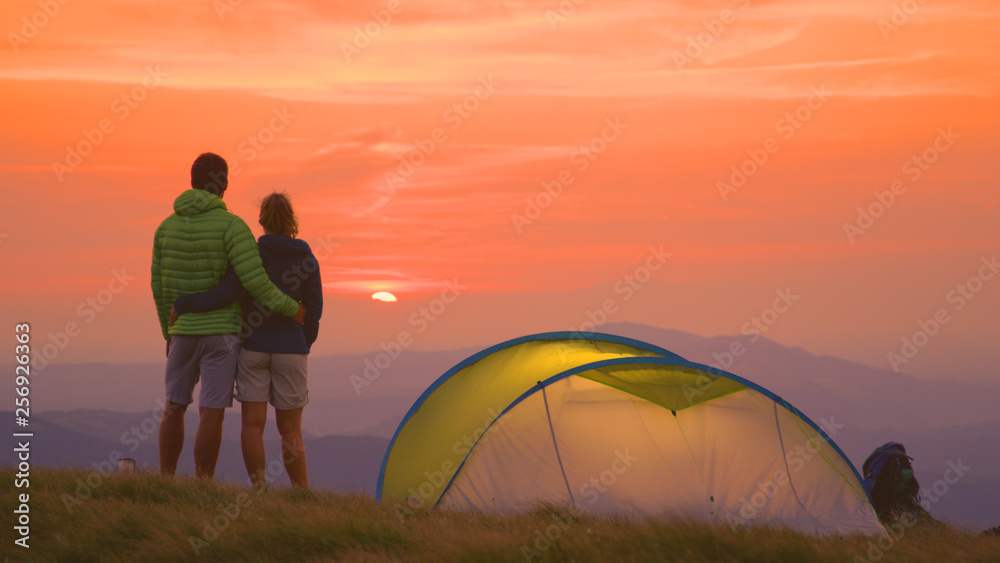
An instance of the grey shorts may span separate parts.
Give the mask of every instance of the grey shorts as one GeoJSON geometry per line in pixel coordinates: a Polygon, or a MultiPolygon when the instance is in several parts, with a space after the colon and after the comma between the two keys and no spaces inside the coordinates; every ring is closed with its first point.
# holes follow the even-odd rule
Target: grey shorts
{"type": "Polygon", "coordinates": [[[240,338],[234,334],[201,336],[181,335],[172,336],[169,344],[166,368],[166,396],[168,401],[186,406],[193,402],[193,389],[200,379],[199,407],[212,408],[227,408],[233,405],[233,392],[240,346],[240,338]]]}
{"type": "Polygon", "coordinates": [[[308,402],[307,375],[307,354],[288,354],[256,352],[244,348],[240,350],[236,381],[237,392],[236,399],[242,402],[268,402],[280,410],[290,410],[304,407],[308,402]]]}

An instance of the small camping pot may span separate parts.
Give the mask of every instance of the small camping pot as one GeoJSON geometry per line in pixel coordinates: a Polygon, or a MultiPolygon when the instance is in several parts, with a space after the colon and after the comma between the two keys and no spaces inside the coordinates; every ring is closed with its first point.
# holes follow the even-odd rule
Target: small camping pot
{"type": "Polygon", "coordinates": [[[134,473],[136,468],[136,463],[135,459],[131,458],[120,458],[118,464],[118,472],[121,474],[127,474],[134,473]]]}

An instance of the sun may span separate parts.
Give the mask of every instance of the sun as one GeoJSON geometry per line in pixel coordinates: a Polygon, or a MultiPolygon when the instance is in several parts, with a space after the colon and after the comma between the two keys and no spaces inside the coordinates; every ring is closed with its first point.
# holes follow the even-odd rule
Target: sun
{"type": "Polygon", "coordinates": [[[397,298],[393,294],[388,292],[380,291],[372,294],[371,298],[374,300],[384,302],[396,302],[397,298]]]}

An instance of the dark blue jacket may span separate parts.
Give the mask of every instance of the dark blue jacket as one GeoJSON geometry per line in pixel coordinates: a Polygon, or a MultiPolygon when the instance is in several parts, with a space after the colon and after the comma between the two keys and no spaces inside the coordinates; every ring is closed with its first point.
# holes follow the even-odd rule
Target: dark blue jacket
{"type": "Polygon", "coordinates": [[[290,318],[273,312],[262,305],[245,292],[231,266],[216,287],[207,291],[179,297],[173,304],[178,314],[209,311],[226,306],[240,299],[243,317],[243,327],[240,335],[243,339],[243,347],[251,351],[274,353],[307,354],[317,337],[323,304],[322,287],[319,266],[306,241],[276,235],[264,234],[258,240],[259,248],[265,271],[276,286],[294,299],[301,302],[306,309],[305,326],[300,326],[290,318]]]}

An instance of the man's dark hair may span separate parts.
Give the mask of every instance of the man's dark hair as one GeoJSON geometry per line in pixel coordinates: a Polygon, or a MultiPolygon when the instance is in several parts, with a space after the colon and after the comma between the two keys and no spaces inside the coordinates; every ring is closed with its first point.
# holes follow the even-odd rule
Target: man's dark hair
{"type": "Polygon", "coordinates": [[[207,152],[200,155],[194,162],[191,169],[191,188],[207,191],[219,197],[226,189],[228,185],[228,166],[224,158],[216,154],[207,152]]]}

